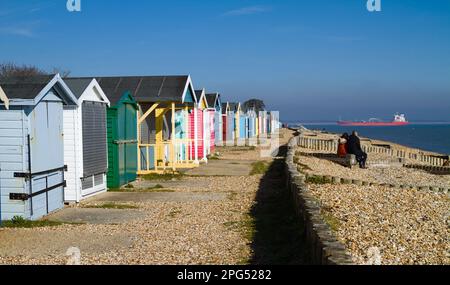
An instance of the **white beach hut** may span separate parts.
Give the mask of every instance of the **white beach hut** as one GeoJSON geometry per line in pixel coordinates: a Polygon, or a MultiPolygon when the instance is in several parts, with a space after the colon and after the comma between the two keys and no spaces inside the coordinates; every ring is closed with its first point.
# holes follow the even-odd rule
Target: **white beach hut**
{"type": "Polygon", "coordinates": [[[68,106],[64,108],[64,160],[68,168],[66,175],[67,187],[65,190],[65,201],[70,203],[75,202],[79,202],[88,197],[107,191],[107,181],[106,181],[108,165],[107,153],[107,132],[106,111],[110,103],[96,79],[76,78],[69,78],[64,80],[78,100],[78,107],[72,107],[68,106]]]}

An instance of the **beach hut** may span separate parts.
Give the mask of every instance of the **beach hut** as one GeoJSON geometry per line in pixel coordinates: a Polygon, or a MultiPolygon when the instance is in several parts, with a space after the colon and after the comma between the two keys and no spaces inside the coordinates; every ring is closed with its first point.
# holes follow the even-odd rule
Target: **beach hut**
{"type": "Polygon", "coordinates": [[[199,160],[207,161],[207,157],[210,153],[210,132],[209,119],[208,104],[206,100],[205,94],[205,90],[204,89],[200,90],[196,90],[195,92],[198,103],[196,105],[196,112],[192,112],[189,117],[190,123],[189,125],[192,126],[196,125],[196,130],[193,126],[189,132],[191,135],[191,139],[195,139],[196,141],[195,145],[191,149],[191,156],[194,156],[194,147],[198,149],[196,151],[199,160]],[[195,131],[197,131],[197,138],[194,137],[195,131]]]}
{"type": "MultiPolygon", "coordinates": [[[[214,144],[212,143],[210,144],[214,146],[219,145],[223,145],[223,123],[222,110],[221,95],[218,93],[209,93],[211,94],[206,94],[206,100],[207,98],[209,109],[210,107],[210,112],[213,112],[214,116],[214,128],[213,126],[214,135],[211,137],[214,138],[214,144]]],[[[214,151],[214,149],[212,149],[212,154],[214,151]]]]}
{"type": "Polygon", "coordinates": [[[222,104],[223,128],[223,137],[225,145],[230,145],[228,146],[234,145],[235,133],[235,117],[234,112],[231,108],[229,103],[228,102],[222,104]]]}
{"type": "Polygon", "coordinates": [[[210,154],[215,152],[216,143],[222,141],[222,113],[221,108],[222,110],[222,105],[220,101],[220,93],[215,93],[213,94],[205,94],[206,100],[208,104],[208,110],[210,122],[210,130],[211,134],[210,136],[211,140],[210,145],[210,154]]]}
{"type": "Polygon", "coordinates": [[[247,119],[247,137],[248,139],[252,139],[256,137],[257,135],[256,127],[257,127],[256,121],[257,119],[257,115],[254,109],[252,108],[245,108],[247,109],[242,108],[243,113],[246,115],[247,119]]]}
{"type": "Polygon", "coordinates": [[[239,107],[237,112],[239,113],[239,139],[244,141],[249,138],[248,133],[249,125],[247,113],[242,110],[241,108],[241,104],[239,102],[239,107]]]}
{"type": "Polygon", "coordinates": [[[259,132],[260,138],[261,136],[266,137],[268,133],[268,124],[267,111],[260,111],[259,114],[259,132]]]}
{"type": "Polygon", "coordinates": [[[67,186],[65,190],[65,202],[79,202],[84,199],[93,195],[98,194],[107,190],[107,173],[108,167],[107,152],[107,130],[106,113],[110,102],[95,79],[85,79],[69,78],[64,80],[78,100],[78,107],[64,106],[64,161],[68,168],[66,175],[67,186]]]}
{"type": "Polygon", "coordinates": [[[271,128],[270,126],[271,134],[276,134],[276,133],[281,127],[279,112],[277,111],[271,111],[270,114],[271,128]]]}
{"type": "Polygon", "coordinates": [[[108,188],[119,188],[127,184],[136,180],[138,170],[137,119],[138,106],[136,101],[129,91],[123,94],[117,93],[113,93],[108,96],[112,106],[107,109],[107,132],[108,154],[108,163],[107,184],[108,188]]]}
{"type": "MultiPolygon", "coordinates": [[[[240,103],[236,102],[230,102],[229,104],[233,118],[234,130],[233,135],[233,139],[234,143],[238,143],[240,141],[241,137],[241,129],[242,123],[241,118],[241,110],[240,103]]],[[[242,128],[243,129],[245,129],[245,122],[244,124],[244,128],[242,128]]]]}
{"type": "Polygon", "coordinates": [[[207,96],[204,89],[197,92],[196,90],[199,109],[203,111],[203,136],[204,154],[206,155],[205,159],[215,151],[215,115],[216,111],[215,106],[215,98],[212,100],[211,96],[207,96]]]}
{"type": "Polygon", "coordinates": [[[58,73],[57,75],[0,79],[0,85],[2,89],[0,97],[0,194],[1,198],[0,207],[1,219],[6,220],[19,216],[28,219],[35,220],[64,207],[65,170],[64,157],[63,106],[77,106],[77,99],[58,73]]]}
{"type": "Polygon", "coordinates": [[[138,162],[137,174],[142,175],[153,173],[159,173],[169,170],[174,171],[178,169],[198,166],[198,157],[190,155],[189,149],[194,145],[197,134],[194,127],[193,139],[190,139],[188,116],[195,111],[194,106],[197,102],[190,75],[184,76],[141,76],[119,77],[95,77],[108,98],[121,96],[126,92],[130,92],[138,103],[137,136],[138,145],[136,149],[138,162]]]}
{"type": "Polygon", "coordinates": [[[232,115],[233,119],[233,140],[239,139],[240,131],[239,132],[240,126],[240,124],[239,119],[240,115],[238,111],[240,110],[239,105],[239,103],[233,102],[228,102],[230,110],[229,115],[229,116],[232,115]]]}

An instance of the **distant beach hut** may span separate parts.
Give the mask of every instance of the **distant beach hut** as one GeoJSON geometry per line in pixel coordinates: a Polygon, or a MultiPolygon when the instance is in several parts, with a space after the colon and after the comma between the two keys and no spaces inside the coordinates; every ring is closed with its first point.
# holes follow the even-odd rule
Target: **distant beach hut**
{"type": "Polygon", "coordinates": [[[267,136],[268,132],[268,115],[267,111],[260,111],[259,114],[259,135],[262,136],[267,136]]]}
{"type": "Polygon", "coordinates": [[[257,129],[256,131],[257,125],[257,115],[254,109],[252,108],[244,109],[243,107],[243,111],[246,115],[247,119],[247,138],[251,139],[256,137],[257,135],[257,129]]]}
{"type": "MultiPolygon", "coordinates": [[[[210,112],[213,112],[214,116],[214,126],[213,130],[215,135],[211,137],[213,138],[214,136],[214,144],[210,144],[213,145],[222,145],[223,143],[223,125],[222,108],[221,95],[218,93],[209,93],[211,94],[206,94],[206,98],[208,102],[208,105],[210,109],[210,112]]],[[[214,147],[210,152],[214,153],[214,147]]]]}
{"type": "Polygon", "coordinates": [[[8,220],[16,216],[20,216],[27,219],[35,220],[64,207],[65,170],[67,169],[64,164],[64,123],[63,106],[77,106],[77,99],[58,73],[57,75],[4,79],[0,80],[2,91],[0,97],[0,183],[1,206],[0,204],[1,219],[8,220]]]}
{"type": "Polygon", "coordinates": [[[270,128],[271,134],[274,134],[281,128],[280,115],[278,111],[271,111],[270,114],[270,128]]]}
{"type": "Polygon", "coordinates": [[[240,103],[238,102],[230,102],[229,105],[232,113],[229,113],[233,115],[233,122],[234,128],[233,137],[233,141],[234,143],[240,140],[241,136],[241,122],[242,124],[241,117],[241,110],[240,103]]]}
{"type": "MultiPolygon", "coordinates": [[[[195,124],[196,122],[197,130],[196,147],[199,160],[207,161],[207,156],[210,152],[210,144],[211,136],[209,123],[209,119],[208,104],[206,100],[205,93],[205,89],[200,90],[195,91],[197,102],[196,110],[197,120],[194,119],[195,113],[193,112],[190,117],[190,120],[195,124]]],[[[191,155],[193,156],[195,151],[191,147],[191,155]]],[[[191,129],[190,133],[194,133],[195,129],[191,129]]],[[[194,137],[191,138],[194,139],[194,137]]]]}
{"type": "Polygon", "coordinates": [[[222,104],[222,108],[223,120],[224,124],[223,131],[224,144],[227,145],[234,145],[235,133],[235,117],[234,112],[231,108],[229,103],[227,102],[222,104]]]}
{"type": "Polygon", "coordinates": [[[67,187],[65,190],[65,202],[78,202],[92,195],[107,191],[107,172],[108,168],[107,131],[106,113],[110,102],[95,79],[85,79],[69,78],[64,80],[78,100],[78,107],[64,106],[64,156],[65,164],[69,167],[66,175],[67,187]]]}

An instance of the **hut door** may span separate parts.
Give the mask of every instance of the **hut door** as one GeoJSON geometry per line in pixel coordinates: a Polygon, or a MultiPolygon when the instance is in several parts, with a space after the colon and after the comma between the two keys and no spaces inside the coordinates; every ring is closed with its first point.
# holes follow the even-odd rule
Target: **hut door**
{"type": "Polygon", "coordinates": [[[121,183],[126,184],[136,179],[137,167],[137,123],[136,110],[134,105],[126,103],[124,106],[123,120],[121,122],[123,125],[120,127],[123,132],[120,138],[124,140],[124,143],[120,145],[120,156],[122,160],[120,168],[121,168],[121,183]]]}
{"type": "Polygon", "coordinates": [[[105,190],[106,184],[105,186],[104,176],[107,171],[107,164],[106,117],[106,104],[97,102],[84,101],[82,107],[82,121],[83,143],[83,168],[82,191],[82,196],[86,196],[97,192],[105,190]]]}
{"type": "Polygon", "coordinates": [[[31,180],[29,192],[31,196],[28,201],[30,205],[30,215],[32,219],[37,219],[47,214],[63,207],[64,199],[64,152],[63,129],[63,107],[62,102],[54,100],[55,101],[42,101],[34,108],[32,116],[32,128],[29,141],[30,153],[30,168],[31,180]]]}

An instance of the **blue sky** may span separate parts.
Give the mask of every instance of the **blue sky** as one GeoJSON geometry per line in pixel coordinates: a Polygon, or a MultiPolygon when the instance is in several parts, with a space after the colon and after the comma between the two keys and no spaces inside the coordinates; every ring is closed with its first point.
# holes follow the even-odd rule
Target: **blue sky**
{"type": "Polygon", "coordinates": [[[48,69],[55,67],[71,70],[74,76],[191,74],[196,88],[204,87],[211,91],[220,91],[227,100],[233,101],[256,97],[263,99],[271,109],[281,110],[283,120],[322,120],[382,118],[388,119],[396,112],[405,112],[411,120],[450,120],[450,0],[382,0],[382,12],[368,13],[365,0],[283,0],[273,1],[233,0],[214,1],[200,0],[128,1],[82,0],[82,13],[69,13],[66,9],[66,0],[0,0],[0,61],[33,64],[48,69]]]}

